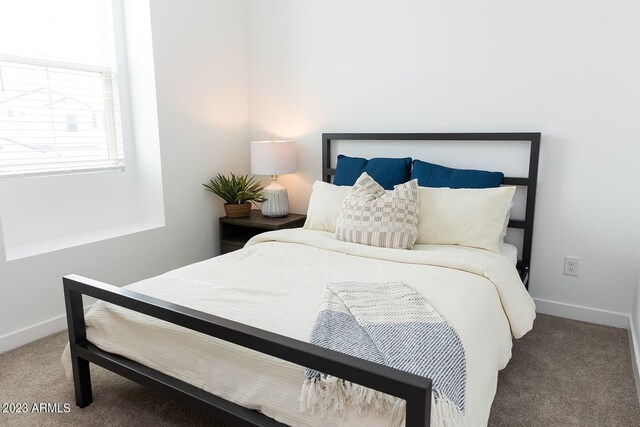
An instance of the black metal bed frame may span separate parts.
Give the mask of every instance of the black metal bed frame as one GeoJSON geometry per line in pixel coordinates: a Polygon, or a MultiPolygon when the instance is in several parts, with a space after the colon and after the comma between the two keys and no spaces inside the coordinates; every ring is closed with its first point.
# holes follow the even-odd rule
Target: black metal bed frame
{"type": "Polygon", "coordinates": [[[455,141],[501,142],[530,141],[528,173],[527,177],[504,177],[503,184],[526,187],[527,191],[525,220],[510,220],[507,227],[524,230],[522,255],[516,266],[524,285],[528,290],[534,218],[536,193],[541,133],[535,133],[324,133],[322,137],[323,181],[331,183],[336,170],[331,167],[332,154],[331,149],[331,142],[340,140],[347,141],[455,141]]]}
{"type": "MultiPolygon", "coordinates": [[[[426,378],[327,349],[315,345],[175,304],[125,289],[75,275],[63,277],[63,283],[76,404],[83,409],[93,402],[89,364],[93,363],[129,379],[161,392],[235,426],[282,426],[284,425],[258,412],[240,406],[187,383],[124,357],[103,351],[88,341],[86,335],[83,301],[84,295],[126,308],[213,337],[287,361],[335,376],[406,400],[406,427],[424,427],[430,424],[432,380],[426,378]]],[[[539,134],[323,134],[323,174],[325,180],[330,180],[334,171],[329,168],[330,141],[340,139],[395,140],[521,140],[527,135],[532,143],[532,157],[535,153],[535,162],[530,162],[529,178],[505,178],[505,184],[529,185],[527,201],[527,218],[522,225],[528,244],[523,259],[527,268],[529,259],[539,144],[539,134]]]]}
{"type": "Polygon", "coordinates": [[[192,405],[217,418],[237,425],[262,426],[281,426],[284,425],[257,412],[220,398],[201,389],[121,356],[102,351],[87,341],[86,336],[82,294],[141,313],[284,360],[320,371],[406,400],[407,427],[422,427],[428,424],[430,417],[431,391],[431,380],[423,377],[371,362],[301,341],[178,305],[122,288],[74,275],[63,277],[76,405],[82,408],[92,403],[92,394],[89,363],[94,363],[139,383],[165,393],[172,397],[192,405]]]}

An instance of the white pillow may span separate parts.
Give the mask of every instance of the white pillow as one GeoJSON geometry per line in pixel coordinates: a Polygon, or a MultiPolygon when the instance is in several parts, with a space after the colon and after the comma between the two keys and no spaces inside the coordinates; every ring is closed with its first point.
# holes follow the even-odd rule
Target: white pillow
{"type": "Polygon", "coordinates": [[[514,204],[513,201],[510,204],[509,208],[505,216],[505,220],[503,226],[503,227],[498,244],[498,246],[500,253],[502,253],[506,250],[504,249],[505,245],[509,245],[505,242],[506,235],[508,231],[508,227],[510,219],[511,212],[514,204]]]}
{"type": "Polygon", "coordinates": [[[336,226],[336,220],[343,202],[350,190],[352,186],[338,186],[321,181],[316,181],[313,185],[307,213],[307,217],[303,228],[334,233],[336,226]]]}
{"type": "Polygon", "coordinates": [[[335,236],[338,240],[386,248],[411,249],[416,241],[419,206],[417,179],[399,185],[395,185],[393,190],[387,191],[364,171],[358,179],[344,201],[337,219],[335,236]]]}
{"type": "Polygon", "coordinates": [[[459,189],[419,187],[420,211],[418,229],[417,244],[454,244],[485,249],[495,252],[499,252],[499,243],[501,239],[506,217],[510,210],[516,186],[483,189],[459,189]]]}

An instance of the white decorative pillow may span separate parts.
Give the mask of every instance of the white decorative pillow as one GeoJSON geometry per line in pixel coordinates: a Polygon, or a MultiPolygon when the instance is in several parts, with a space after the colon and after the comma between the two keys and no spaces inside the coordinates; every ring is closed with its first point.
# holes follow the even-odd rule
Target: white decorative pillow
{"type": "Polygon", "coordinates": [[[485,249],[495,252],[499,252],[499,243],[503,237],[502,233],[504,228],[506,217],[510,211],[516,186],[483,189],[460,189],[420,187],[418,192],[420,204],[417,244],[447,244],[460,245],[485,249]]]}
{"type": "Polygon", "coordinates": [[[303,228],[328,232],[335,233],[336,224],[336,220],[343,202],[350,190],[352,186],[338,186],[321,181],[316,181],[313,185],[307,213],[307,217],[303,228]]]}
{"type": "Polygon", "coordinates": [[[387,192],[365,172],[357,180],[343,203],[336,221],[336,238],[343,241],[388,248],[411,249],[416,241],[419,208],[417,179],[395,186],[393,190],[387,192]]]}

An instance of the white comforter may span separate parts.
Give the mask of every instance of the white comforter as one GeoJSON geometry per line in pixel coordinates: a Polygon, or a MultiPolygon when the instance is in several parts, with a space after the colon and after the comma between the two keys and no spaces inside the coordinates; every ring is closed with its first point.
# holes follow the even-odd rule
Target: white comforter
{"type": "MultiPolygon", "coordinates": [[[[466,415],[469,426],[486,426],[496,388],[498,370],[505,367],[511,356],[512,335],[518,339],[531,329],[535,315],[534,303],[522,285],[514,267],[504,256],[483,250],[454,246],[417,246],[413,251],[377,248],[336,241],[330,233],[296,229],[261,234],[250,241],[244,249],[182,268],[127,286],[132,290],[291,337],[306,341],[313,326],[325,284],[331,281],[403,281],[424,294],[428,300],[457,331],[465,349],[467,361],[466,415]]],[[[389,416],[372,414],[362,418],[354,414],[331,416],[321,419],[299,411],[299,397],[304,371],[302,367],[211,338],[113,305],[98,302],[86,317],[87,339],[104,350],[122,355],[173,376],[249,408],[256,409],[281,422],[296,426],[383,426],[389,424],[389,416]]],[[[63,357],[66,373],[70,376],[68,347],[63,357]]]]}

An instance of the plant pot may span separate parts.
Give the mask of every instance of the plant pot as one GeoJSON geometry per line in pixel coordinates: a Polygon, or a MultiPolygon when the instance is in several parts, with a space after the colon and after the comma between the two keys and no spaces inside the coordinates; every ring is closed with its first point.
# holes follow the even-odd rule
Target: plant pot
{"type": "Polygon", "coordinates": [[[247,202],[242,204],[233,204],[225,203],[224,206],[225,211],[228,218],[241,218],[250,216],[251,208],[251,202],[247,202]]]}

